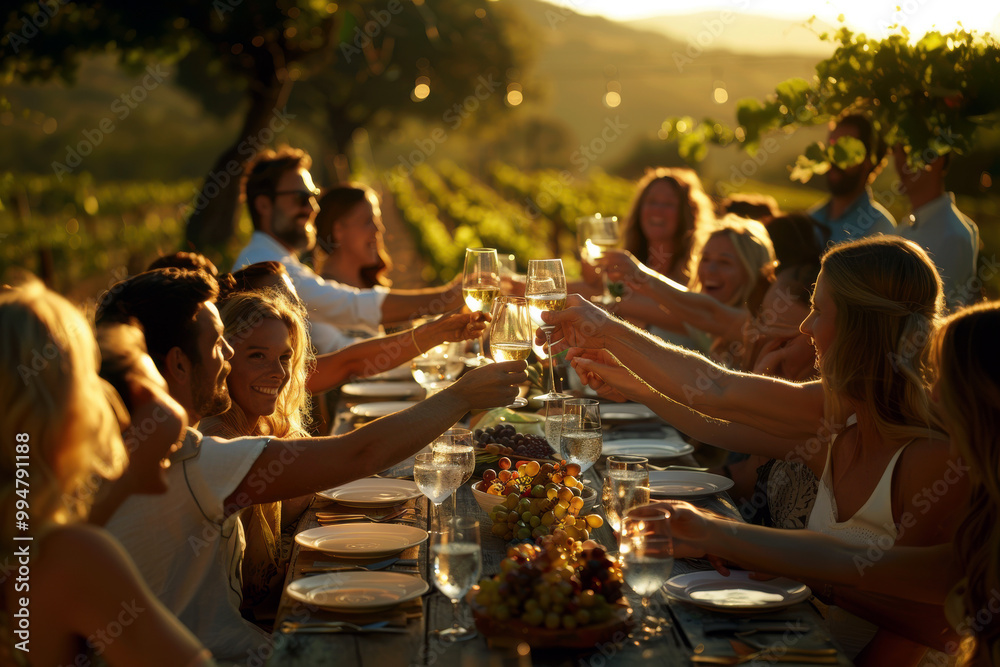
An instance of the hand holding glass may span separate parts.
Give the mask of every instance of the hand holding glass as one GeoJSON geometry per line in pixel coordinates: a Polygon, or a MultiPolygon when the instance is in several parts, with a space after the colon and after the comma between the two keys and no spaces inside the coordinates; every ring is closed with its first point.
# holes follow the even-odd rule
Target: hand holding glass
{"type": "MultiPolygon", "coordinates": [[[[561,259],[529,260],[525,289],[525,295],[528,304],[530,317],[533,323],[542,329],[546,337],[547,350],[551,350],[551,333],[554,327],[545,323],[541,317],[541,312],[564,309],[566,304],[567,290],[564,270],[561,259]]],[[[544,401],[570,397],[570,395],[556,392],[553,367],[554,359],[550,353],[549,366],[550,391],[536,398],[544,401]]]]}
{"type": "MultiPolygon", "coordinates": [[[[495,361],[501,362],[527,359],[531,351],[531,342],[533,335],[526,299],[522,297],[504,297],[498,297],[494,304],[493,320],[490,330],[490,351],[495,361]]],[[[517,408],[525,406],[528,402],[518,396],[512,404],[506,407],[517,408]]]]}
{"type": "MultiPolygon", "coordinates": [[[[471,311],[490,312],[495,298],[499,295],[501,284],[497,251],[492,248],[470,248],[466,250],[462,287],[463,297],[467,306],[471,311]]],[[[483,356],[480,349],[475,358],[475,366],[483,365],[490,362],[487,358],[483,356]]]]}

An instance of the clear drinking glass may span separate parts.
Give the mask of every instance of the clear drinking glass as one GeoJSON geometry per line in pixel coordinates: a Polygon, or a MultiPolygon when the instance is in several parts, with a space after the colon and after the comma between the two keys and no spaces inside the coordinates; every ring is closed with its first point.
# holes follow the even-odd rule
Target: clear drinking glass
{"type": "Polygon", "coordinates": [[[559,399],[555,399],[545,402],[545,437],[554,451],[556,460],[565,460],[566,456],[561,444],[561,439],[565,424],[568,419],[572,419],[572,415],[566,412],[564,400],[559,399]]]}
{"type": "MultiPolygon", "coordinates": [[[[541,317],[542,312],[553,310],[561,310],[565,307],[567,296],[566,279],[561,259],[529,260],[525,288],[525,295],[529,309],[529,315],[533,323],[543,330],[546,337],[547,349],[551,349],[551,332],[555,327],[545,324],[541,317]]],[[[550,354],[549,366],[550,391],[536,398],[545,401],[556,399],[570,398],[570,395],[556,392],[553,364],[554,360],[550,354]]]]}
{"type": "MultiPolygon", "coordinates": [[[[466,251],[462,287],[463,297],[468,308],[472,311],[479,311],[483,313],[490,313],[495,298],[499,295],[501,282],[498,257],[496,249],[490,248],[468,248],[466,251]]],[[[479,366],[489,363],[488,359],[481,353],[486,341],[482,338],[479,350],[475,358],[468,363],[479,366]]]]}
{"type": "Polygon", "coordinates": [[[616,533],[620,532],[622,518],[633,508],[648,504],[650,495],[649,485],[648,461],[645,457],[625,455],[614,455],[606,458],[606,470],[602,492],[602,503],[609,524],[616,533]]]}
{"type": "Polygon", "coordinates": [[[480,579],[482,568],[480,529],[478,521],[465,517],[454,517],[440,525],[439,530],[431,532],[431,554],[433,558],[433,578],[438,590],[452,601],[453,607],[453,624],[450,628],[434,631],[434,635],[445,641],[463,641],[477,636],[475,628],[465,628],[460,623],[459,607],[463,598],[475,583],[480,579]]]}
{"type": "MultiPolygon", "coordinates": [[[[493,319],[490,329],[490,351],[494,360],[499,362],[517,360],[526,360],[530,354],[533,331],[525,297],[501,296],[494,301],[493,319]]],[[[518,397],[507,408],[523,408],[528,403],[525,399],[518,397]]]]}
{"type": "MultiPolygon", "coordinates": [[[[414,481],[421,493],[429,499],[432,504],[431,512],[440,514],[441,504],[462,485],[465,474],[464,463],[454,455],[433,452],[418,453],[415,457],[413,471],[414,481]]],[[[435,520],[432,516],[432,525],[435,520]]]]}
{"type": "MultiPolygon", "coordinates": [[[[431,451],[434,456],[432,460],[446,464],[457,463],[462,467],[463,475],[459,487],[467,482],[471,477],[475,469],[475,458],[472,431],[462,428],[453,428],[446,431],[431,443],[431,451]]],[[[452,494],[452,515],[457,516],[457,492],[452,494]]]]}
{"type": "Polygon", "coordinates": [[[425,388],[426,397],[430,397],[456,380],[461,373],[465,366],[461,355],[462,350],[461,343],[442,343],[411,360],[411,373],[415,381],[425,388]]]}
{"type": "MultiPolygon", "coordinates": [[[[600,272],[598,264],[606,249],[621,247],[622,237],[618,218],[614,216],[604,216],[596,215],[577,219],[577,238],[582,260],[600,272]]],[[[594,299],[605,305],[613,304],[617,298],[611,293],[609,282],[605,275],[602,279],[603,289],[603,296],[594,299]]]]}
{"type": "Polygon", "coordinates": [[[660,634],[665,626],[665,620],[652,611],[649,599],[659,591],[670,577],[673,565],[673,551],[668,526],[668,509],[657,507],[638,507],[629,511],[622,520],[619,558],[625,581],[641,599],[643,610],[643,625],[636,639],[647,640],[660,634]]]}
{"type": "Polygon", "coordinates": [[[580,465],[582,473],[592,467],[600,457],[603,447],[603,432],[601,426],[599,401],[592,399],[567,399],[564,404],[564,411],[567,416],[564,421],[560,441],[560,451],[566,461],[580,465]]]}

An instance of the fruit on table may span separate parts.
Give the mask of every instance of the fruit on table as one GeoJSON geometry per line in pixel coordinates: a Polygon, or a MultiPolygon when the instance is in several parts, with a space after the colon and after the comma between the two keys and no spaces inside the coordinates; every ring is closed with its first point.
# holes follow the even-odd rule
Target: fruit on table
{"type": "Polygon", "coordinates": [[[481,580],[475,602],[490,617],[497,620],[518,619],[530,626],[570,630],[609,621],[613,612],[612,605],[621,598],[622,575],[618,564],[593,540],[573,540],[561,529],[541,539],[538,545],[520,544],[509,548],[507,557],[500,563],[500,572],[492,577],[481,580]]]}
{"type": "Polygon", "coordinates": [[[527,458],[552,458],[555,453],[545,438],[539,435],[519,433],[512,424],[503,424],[476,430],[474,434],[476,447],[490,454],[507,455],[515,455],[527,458]]]}

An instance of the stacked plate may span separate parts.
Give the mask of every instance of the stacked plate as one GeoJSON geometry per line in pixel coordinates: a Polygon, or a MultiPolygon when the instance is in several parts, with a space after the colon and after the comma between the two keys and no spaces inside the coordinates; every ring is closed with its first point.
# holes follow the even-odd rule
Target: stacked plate
{"type": "Polygon", "coordinates": [[[726,491],[734,485],[733,480],[722,476],[703,472],[679,470],[669,470],[665,471],[649,471],[651,496],[665,498],[690,498],[708,496],[726,491]]]}
{"type": "Polygon", "coordinates": [[[345,384],[341,388],[342,394],[355,402],[362,400],[415,399],[421,397],[425,391],[417,382],[395,381],[387,381],[385,382],[357,382],[345,384]]]}
{"type": "Polygon", "coordinates": [[[410,499],[416,498],[422,495],[413,481],[373,477],[354,481],[329,490],[319,492],[317,495],[350,507],[378,507],[394,505],[410,499]]]}

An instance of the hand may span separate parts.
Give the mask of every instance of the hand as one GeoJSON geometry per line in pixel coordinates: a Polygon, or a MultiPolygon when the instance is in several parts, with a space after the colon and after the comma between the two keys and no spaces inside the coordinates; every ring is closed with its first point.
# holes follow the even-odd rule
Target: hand
{"type": "Polygon", "coordinates": [[[422,344],[422,349],[429,349],[445,342],[459,342],[478,338],[485,330],[492,319],[491,315],[477,311],[473,313],[456,313],[444,316],[435,321],[424,324],[417,328],[416,334],[423,341],[429,341],[425,348],[422,344]]]}
{"type": "Polygon", "coordinates": [[[590,350],[574,347],[567,356],[582,382],[594,389],[600,397],[619,402],[630,401],[645,403],[655,396],[649,386],[622,364],[609,352],[602,350],[590,350]]]}
{"type": "MultiPolygon", "coordinates": [[[[556,354],[571,347],[605,349],[605,329],[614,322],[613,318],[604,310],[594,305],[578,294],[570,294],[567,300],[567,308],[560,311],[547,311],[542,314],[542,319],[555,327],[551,335],[553,342],[551,354],[556,354]]],[[[536,342],[540,345],[545,342],[544,333],[539,330],[536,334],[536,342]]]]}
{"type": "Polygon", "coordinates": [[[526,361],[510,361],[490,364],[471,369],[449,387],[442,391],[463,402],[469,410],[476,409],[486,409],[510,405],[518,394],[519,385],[527,381],[526,361]]]}
{"type": "Polygon", "coordinates": [[[719,519],[710,513],[695,507],[687,502],[673,500],[650,503],[652,507],[661,507],[669,511],[667,527],[670,533],[674,558],[706,558],[720,574],[727,576],[731,573],[726,561],[708,552],[714,536],[713,532],[719,519]]]}
{"type": "Polygon", "coordinates": [[[806,380],[815,375],[815,349],[811,341],[810,337],[800,334],[790,338],[777,338],[767,341],[759,352],[753,369],[754,373],[777,377],[792,381],[799,381],[806,380]]]}
{"type": "Polygon", "coordinates": [[[643,282],[643,265],[629,250],[609,249],[604,252],[599,264],[606,273],[609,279],[613,281],[643,282]]]}

